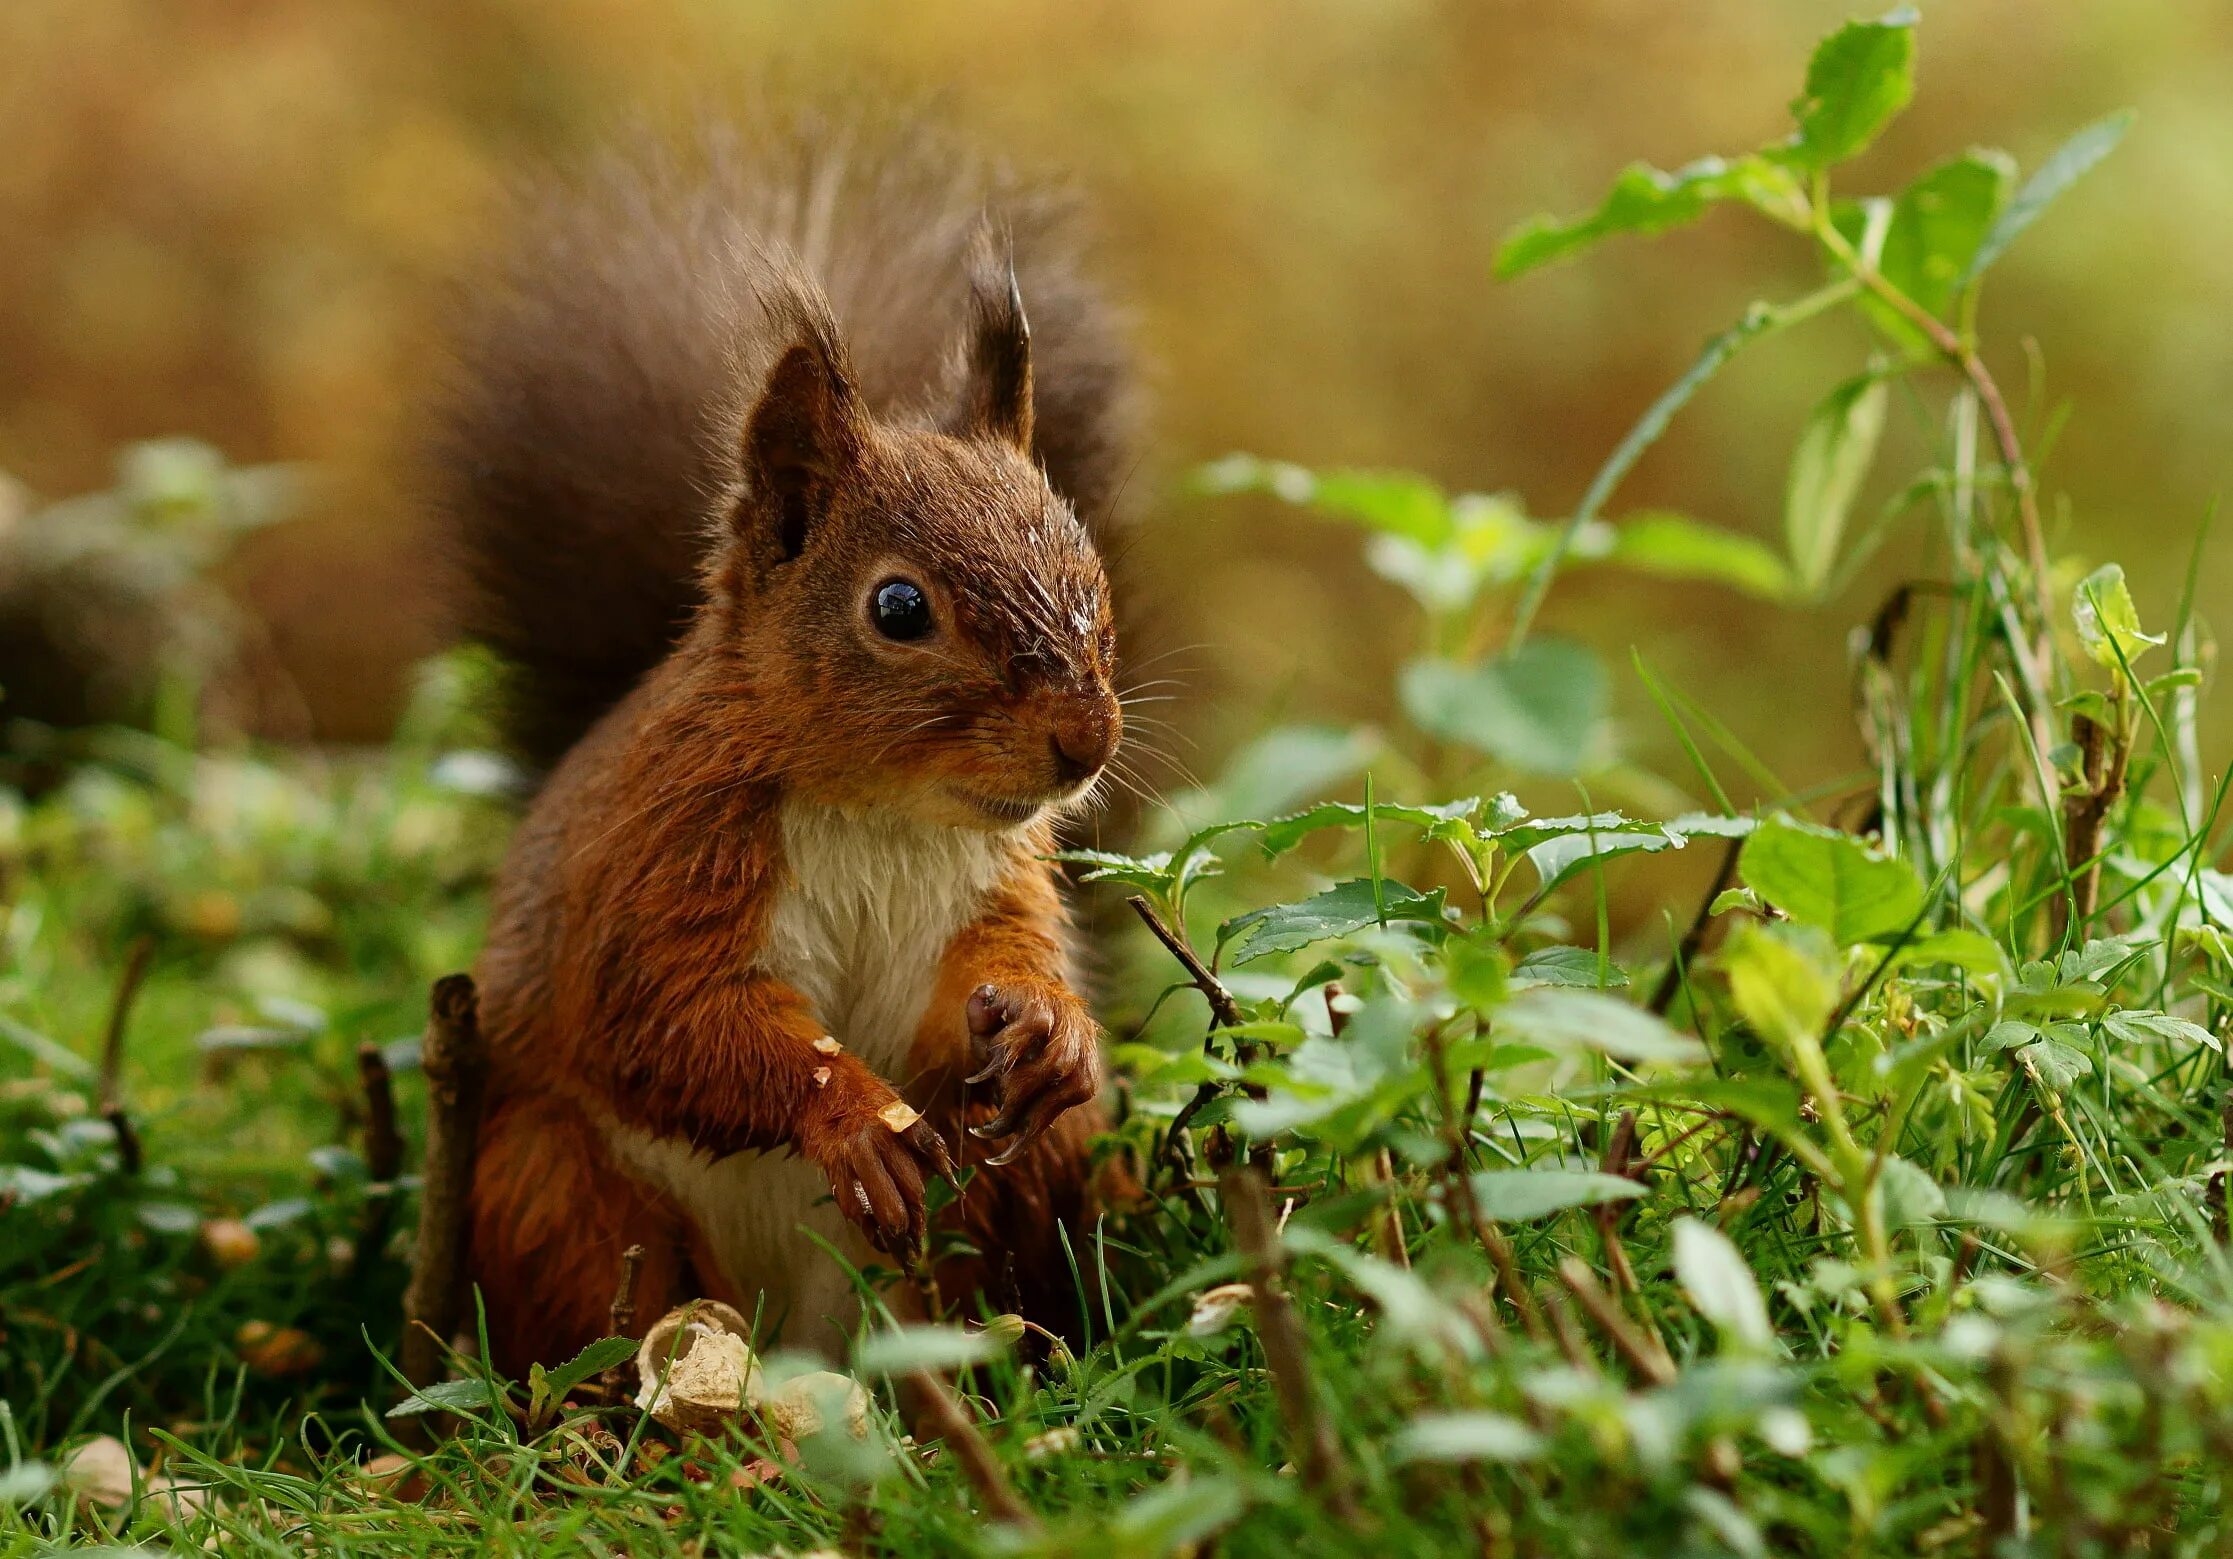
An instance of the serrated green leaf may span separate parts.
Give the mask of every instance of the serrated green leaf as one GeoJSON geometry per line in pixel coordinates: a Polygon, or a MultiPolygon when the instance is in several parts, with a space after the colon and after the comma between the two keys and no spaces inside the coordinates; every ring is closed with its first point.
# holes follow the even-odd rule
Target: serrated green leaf
{"type": "Polygon", "coordinates": [[[1784,516],[1792,579],[1799,592],[1817,596],[1833,575],[1850,514],[1873,462],[1883,426],[1888,392],[1882,377],[1865,373],[1838,386],[1814,409],[1799,439],[1787,477],[1784,516]]]}
{"type": "Polygon", "coordinates": [[[1708,156],[1669,172],[1638,162],[1620,172],[1599,208],[1585,217],[1566,221],[1546,216],[1534,217],[1509,235],[1496,254],[1494,273],[1506,280],[1567,257],[1615,235],[1650,235],[1693,223],[1716,204],[1735,200],[1790,221],[1803,203],[1803,191],[1789,169],[1770,157],[1748,155],[1730,159],[1708,156]]]}
{"type": "Polygon", "coordinates": [[[1794,920],[1824,928],[1841,948],[1890,937],[1912,925],[1923,909],[1925,888],[1911,865],[1902,859],[1886,857],[1850,835],[1781,817],[1765,820],[1744,844],[1739,863],[1746,884],[1794,920]]]}
{"type": "Polygon", "coordinates": [[[1230,943],[1235,964],[1290,951],[1330,938],[1347,935],[1386,920],[1442,924],[1443,889],[1423,894],[1398,881],[1383,879],[1376,890],[1371,879],[1352,879],[1302,901],[1255,910],[1225,923],[1219,930],[1220,945],[1230,943]]]}
{"type": "Polygon", "coordinates": [[[464,1413],[493,1406],[495,1400],[488,1382],[477,1377],[436,1383],[421,1389],[388,1411],[385,1416],[390,1419],[407,1418],[430,1412],[447,1412],[464,1413]]]}
{"type": "Polygon", "coordinates": [[[1642,1198],[1645,1187],[1625,1177],[1588,1171],[1534,1169],[1477,1172],[1468,1181],[1480,1216],[1500,1222],[1526,1221],[1575,1208],[1642,1198]]]}
{"type": "Polygon", "coordinates": [[[2094,1064],[2084,1052],[2057,1039],[2043,1039],[2016,1052],[2018,1061],[2038,1083],[2057,1093],[2066,1092],[2077,1079],[2092,1073],[2094,1064]]]}
{"type": "Polygon", "coordinates": [[[2138,659],[2147,649],[2165,643],[2164,635],[2150,635],[2141,629],[2138,614],[2120,565],[2108,563],[2085,577],[2074,594],[2072,608],[2077,634],[2084,649],[2098,664],[2113,670],[2138,659]]]}
{"type": "Polygon", "coordinates": [[[1849,21],[1818,46],[1810,62],[1803,95],[1790,106],[1798,127],[1790,153],[1799,166],[1812,170],[1825,169],[1859,154],[1907,103],[1913,94],[1916,11],[1903,7],[1873,21],[1849,21]]]}
{"type": "Polygon", "coordinates": [[[1985,272],[2059,196],[2106,157],[2120,141],[2134,118],[2132,109],[2116,112],[2080,130],[2054,152],[2024,184],[1977,248],[1969,264],[1964,284],[1985,272]]]}
{"type": "Polygon", "coordinates": [[[610,1337],[591,1343],[565,1364],[542,1373],[548,1402],[555,1404],[563,1401],[568,1393],[592,1377],[633,1358],[640,1347],[636,1340],[623,1337],[610,1337]]]}
{"type": "Polygon", "coordinates": [[[1418,660],[1404,667],[1399,683],[1403,707],[1411,719],[1426,733],[1480,751],[1529,773],[1564,777],[1580,771],[1596,747],[1609,702],[1609,684],[1599,659],[1585,647],[1570,641],[1540,636],[1528,640],[1513,654],[1472,665],[1443,660],[1418,660]]]}
{"type": "MultiPolygon", "coordinates": [[[[1363,827],[1369,810],[1362,804],[1330,802],[1261,825],[1258,838],[1267,858],[1277,858],[1311,834],[1328,829],[1363,827]]],[[[1481,809],[1481,800],[1476,796],[1430,807],[1376,802],[1369,813],[1376,825],[1403,824],[1434,833],[1452,824],[1461,824],[1481,809]]]]}
{"type": "MultiPolygon", "coordinates": [[[[1600,989],[1601,972],[1599,955],[1591,949],[1569,946],[1557,946],[1539,949],[1526,955],[1512,972],[1511,983],[1514,988],[1549,985],[1600,989]]],[[[1630,980],[1618,964],[1607,961],[1602,967],[1603,989],[1625,988],[1630,980]]]]}

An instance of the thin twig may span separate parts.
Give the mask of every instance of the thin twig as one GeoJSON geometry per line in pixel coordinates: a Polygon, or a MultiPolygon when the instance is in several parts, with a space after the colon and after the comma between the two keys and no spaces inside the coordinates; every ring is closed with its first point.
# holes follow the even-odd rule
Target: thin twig
{"type": "Polygon", "coordinates": [[[438,1376],[442,1348],[462,1319],[466,1288],[470,1196],[488,1057],[478,1024],[477,993],[470,975],[454,974],[435,982],[421,1060],[430,1104],[422,1170],[421,1209],[410,1282],[403,1302],[406,1325],[400,1363],[405,1375],[416,1385],[428,1385],[438,1376]]]}
{"type": "Polygon", "coordinates": [[[1499,1284],[1531,1339],[1541,1343],[1551,1338],[1533,1296],[1523,1281],[1513,1249],[1500,1228],[1482,1216],[1474,1193],[1462,1125],[1452,1098],[1440,1028],[1431,1024],[1423,1036],[1433,1082],[1444,1121],[1447,1156],[1443,1173],[1445,1199],[1454,1218],[1488,1254],[1499,1278],[1499,1284]]]}
{"type": "MultiPolygon", "coordinates": [[[[608,1309],[608,1336],[635,1337],[635,1291],[641,1267],[647,1253],[643,1244],[632,1244],[622,1252],[621,1273],[608,1309]]],[[[610,1397],[617,1398],[621,1390],[624,1364],[617,1363],[602,1372],[601,1382],[610,1397]]]]}
{"type": "Polygon", "coordinates": [[[1339,1444],[1321,1409],[1310,1368],[1305,1337],[1289,1297],[1278,1282],[1286,1267],[1285,1250],[1277,1235],[1263,1177],[1252,1167],[1233,1167],[1221,1177],[1222,1200],[1247,1271],[1257,1332],[1305,1488],[1315,1491],[1341,1520],[1354,1524],[1359,1518],[1339,1444]]]}
{"type": "Polygon", "coordinates": [[[1018,1495],[997,1458],[955,1394],[932,1371],[917,1368],[908,1377],[942,1439],[994,1518],[1024,1530],[1036,1530],[1039,1523],[1018,1495]]]}
{"type": "Polygon", "coordinates": [[[1673,952],[1649,1003],[1649,1010],[1655,1015],[1664,1016],[1682,985],[1684,973],[1694,961],[1713,918],[1712,909],[1715,902],[1733,883],[1742,839],[1734,838],[1727,842],[1718,872],[1702,899],[1690,925],[1673,952]]]}
{"type": "Polygon", "coordinates": [[[403,1143],[397,1124],[391,1073],[380,1045],[367,1041],[358,1047],[357,1064],[366,1112],[364,1143],[368,1182],[366,1211],[352,1260],[352,1270],[360,1273],[368,1269],[384,1249],[393,1217],[396,1181],[402,1170],[403,1143]]]}
{"type": "Polygon", "coordinates": [[[1216,1027],[1240,1026],[1244,1019],[1232,995],[1179,934],[1168,925],[1145,896],[1133,895],[1126,900],[1128,904],[1186,971],[1191,981],[1207,999],[1216,1027]]]}
{"type": "Polygon", "coordinates": [[[153,938],[143,935],[131,943],[110,1010],[103,1043],[98,1096],[100,1112],[114,1131],[121,1168],[126,1175],[137,1175],[142,1166],[143,1156],[140,1142],[123,1103],[122,1070],[124,1047],[130,1015],[148,971],[154,950],[153,938]]]}
{"type": "Polygon", "coordinates": [[[1678,1376],[1671,1360],[1640,1331],[1581,1261],[1571,1256],[1562,1259],[1557,1270],[1560,1280],[1633,1371],[1655,1386],[1669,1386],[1678,1376]]]}
{"type": "Polygon", "coordinates": [[[2081,713],[2071,721],[2081,752],[2085,788],[2069,797],[2065,805],[2065,859],[2073,876],[2067,895],[2054,899],[2057,941],[2075,927],[2082,936],[2096,909],[2101,877],[2101,838],[2105,822],[2126,790],[2130,745],[2118,731],[2081,713]]]}

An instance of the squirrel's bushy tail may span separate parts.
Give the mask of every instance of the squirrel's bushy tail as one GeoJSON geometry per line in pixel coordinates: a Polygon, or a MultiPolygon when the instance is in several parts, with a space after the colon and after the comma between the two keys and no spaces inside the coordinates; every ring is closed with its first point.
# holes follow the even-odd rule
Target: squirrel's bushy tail
{"type": "Polygon", "coordinates": [[[1031,325],[1038,453],[1053,484],[1100,533],[1131,456],[1129,375],[1115,314],[1081,269],[1082,238],[1069,200],[1015,184],[922,126],[879,129],[822,124],[772,132],[705,131],[686,149],[649,142],[518,195],[510,240],[484,272],[465,277],[452,335],[453,375],[434,403],[433,476],[462,634],[493,649],[510,671],[505,717],[522,756],[550,765],[673,646],[698,599],[700,555],[715,499],[734,481],[737,423],[758,385],[738,383],[761,358],[752,335],[767,328],[755,293],[781,272],[801,273],[827,296],[847,340],[863,398],[880,416],[936,415],[968,302],[967,257],[987,217],[1009,234],[1031,325]]]}

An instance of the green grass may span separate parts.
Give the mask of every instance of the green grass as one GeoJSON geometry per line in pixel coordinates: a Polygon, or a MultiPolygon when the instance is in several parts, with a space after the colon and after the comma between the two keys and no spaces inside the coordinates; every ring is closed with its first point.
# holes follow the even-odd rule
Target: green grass
{"type": "Polygon", "coordinates": [[[965,1324],[896,1333],[877,1315],[844,1366],[874,1390],[871,1435],[681,1437],[583,1385],[557,1401],[461,1362],[437,1416],[391,1416],[406,1217],[385,1225],[362,1158],[355,1047],[388,1045],[416,1131],[412,1044],[430,979],[470,963],[512,809],[487,793],[466,661],[434,662],[392,751],[349,759],[212,750],[130,733],[14,733],[0,971],[0,1549],[121,1541],[274,1553],[948,1553],[2069,1554],[2225,1552],[2233,1432],[2233,1268],[2226,1237],[2233,879],[2221,874],[2224,782],[2198,732],[2208,637],[2192,602],[2134,604],[2118,572],[2044,557],[2027,450],[1973,329],[1984,271],[2124,127],[2096,125],[2018,188],[2001,160],[1970,153],[1874,205],[1832,196],[1829,174],[1904,103],[1913,77],[1912,17],[1844,28],[1815,57],[1793,140],[1664,178],[1632,173],[1591,219],[1533,224],[1500,261],[1507,273],[1729,205],[1783,225],[1827,270],[1819,291],[1749,311],[1637,425],[1575,516],[1542,523],[1508,499],[1452,497],[1422,478],[1230,459],[1203,485],[1302,505],[1368,533],[1367,563],[1413,593],[1421,643],[1381,731],[1280,727],[1144,822],[1137,854],[1079,853],[1111,975],[1103,1004],[1121,1077],[1108,1141],[1142,1186],[1079,1242],[1075,1348],[1013,1351],[965,1324]],[[1786,786],[1714,715],[1712,689],[1678,689],[1639,655],[1534,631],[1537,607],[1568,566],[1640,569],[1677,591],[1740,587],[1857,622],[1853,707],[1793,713],[1853,725],[1861,769],[1786,786]],[[1862,346],[1798,438],[1781,550],[1675,516],[1608,521],[1622,478],[1727,359],[1761,335],[1831,317],[1862,346]],[[129,1174],[96,1100],[94,1055],[130,949],[154,948],[123,1070],[146,1164],[129,1174]],[[201,1498],[79,1499],[56,1471],[96,1434],[201,1498]],[[925,1432],[891,1375],[947,1360],[995,1472],[925,1432]],[[1697,866],[1658,922],[1614,938],[1611,897],[1667,861],[1697,866]],[[1668,723],[1682,770],[1639,770],[1611,723],[1615,703],[1668,723]],[[1933,452],[1911,479],[1873,471],[1882,421],[1911,415],[1933,452]],[[1895,545],[1913,586],[1880,603],[1838,600],[1869,556],[1895,545]],[[1199,980],[1133,919],[1129,897],[1210,973],[1199,980]]]}

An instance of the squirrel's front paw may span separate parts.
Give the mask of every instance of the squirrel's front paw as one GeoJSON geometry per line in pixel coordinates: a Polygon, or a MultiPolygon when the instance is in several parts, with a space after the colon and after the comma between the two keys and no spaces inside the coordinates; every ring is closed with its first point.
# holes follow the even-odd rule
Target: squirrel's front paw
{"type": "Polygon", "coordinates": [[[954,1164],[943,1138],[892,1090],[864,1067],[848,1075],[845,1070],[823,1083],[817,1108],[800,1133],[799,1146],[827,1175],[837,1206],[881,1251],[903,1256],[920,1248],[926,1232],[925,1183],[932,1172],[953,1176],[954,1164]]]}
{"type": "Polygon", "coordinates": [[[994,1120],[970,1129],[974,1136],[992,1140],[1014,1135],[1015,1140],[989,1162],[995,1166],[1009,1162],[1067,1111],[1097,1097],[1104,1079],[1097,1026],[1078,997],[1059,983],[983,984],[967,1000],[967,1019],[976,1056],[983,1065],[968,1083],[998,1080],[1000,1112],[994,1120]]]}

